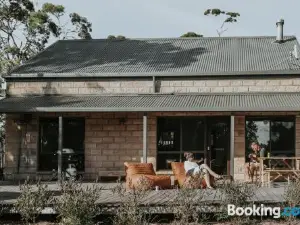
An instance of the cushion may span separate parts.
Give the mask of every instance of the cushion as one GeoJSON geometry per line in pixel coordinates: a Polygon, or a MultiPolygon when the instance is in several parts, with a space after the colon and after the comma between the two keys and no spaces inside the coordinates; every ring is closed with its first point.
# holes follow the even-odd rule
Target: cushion
{"type": "Polygon", "coordinates": [[[171,165],[172,170],[175,177],[175,181],[181,188],[184,184],[186,179],[186,173],[184,167],[184,163],[180,162],[172,162],[171,165]]]}
{"type": "Polygon", "coordinates": [[[149,175],[156,175],[155,170],[154,172],[153,164],[151,163],[128,163],[126,162],[124,163],[125,167],[126,176],[130,176],[138,174],[149,175]]]}
{"type": "Polygon", "coordinates": [[[170,176],[156,175],[145,175],[138,174],[128,177],[128,179],[126,181],[126,189],[128,190],[133,188],[140,189],[152,189],[156,187],[154,186],[158,186],[161,189],[170,189],[171,187],[171,180],[170,176]]]}

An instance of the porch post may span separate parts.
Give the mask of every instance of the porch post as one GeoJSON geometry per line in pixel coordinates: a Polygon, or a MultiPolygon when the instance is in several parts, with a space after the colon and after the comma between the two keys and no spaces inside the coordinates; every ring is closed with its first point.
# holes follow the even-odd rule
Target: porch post
{"type": "Polygon", "coordinates": [[[234,176],[234,135],[235,131],[234,130],[235,126],[234,125],[235,121],[233,120],[235,120],[234,116],[231,116],[230,119],[230,175],[233,176],[234,176]]]}
{"type": "Polygon", "coordinates": [[[143,162],[146,163],[147,163],[147,114],[146,112],[143,116],[143,162]]]}
{"type": "Polygon", "coordinates": [[[58,181],[62,181],[62,157],[63,141],[63,120],[62,116],[59,116],[59,123],[58,140],[58,181]]]}

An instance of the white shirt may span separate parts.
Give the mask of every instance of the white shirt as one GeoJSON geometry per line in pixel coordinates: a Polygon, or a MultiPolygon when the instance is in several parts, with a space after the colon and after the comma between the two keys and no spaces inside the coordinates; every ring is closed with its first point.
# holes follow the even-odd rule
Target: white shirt
{"type": "Polygon", "coordinates": [[[187,172],[192,169],[194,169],[200,166],[195,162],[187,161],[185,161],[184,164],[184,168],[186,172],[187,172]]]}

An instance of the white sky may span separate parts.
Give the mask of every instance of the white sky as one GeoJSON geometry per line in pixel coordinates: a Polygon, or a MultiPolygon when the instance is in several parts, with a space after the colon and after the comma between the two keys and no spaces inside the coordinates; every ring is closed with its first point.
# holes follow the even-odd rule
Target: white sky
{"type": "MultiPolygon", "coordinates": [[[[296,35],[299,39],[300,35],[299,25],[300,21],[299,13],[300,5],[300,0],[290,0],[286,1],[280,0],[181,0],[87,0],[67,0],[63,1],[59,0],[49,0],[48,2],[65,5],[68,13],[75,12],[87,17],[93,24],[93,38],[106,38],[109,34],[118,35],[123,35],[129,38],[168,37],[177,37],[189,31],[200,33],[206,36],[217,36],[216,29],[220,26],[222,21],[220,17],[204,16],[203,13],[207,8],[219,8],[223,10],[238,12],[242,15],[238,24],[229,25],[229,30],[222,36],[251,36],[276,35],[276,21],[281,18],[285,19],[285,26],[284,31],[285,35],[296,35]]],[[[43,0],[39,0],[40,4],[47,1],[43,0]]]]}

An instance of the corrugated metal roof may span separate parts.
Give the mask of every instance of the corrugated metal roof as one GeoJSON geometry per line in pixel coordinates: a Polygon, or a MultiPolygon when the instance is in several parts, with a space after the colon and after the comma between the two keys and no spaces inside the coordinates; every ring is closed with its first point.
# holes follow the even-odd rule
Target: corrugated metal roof
{"type": "Polygon", "coordinates": [[[128,95],[118,96],[114,95],[86,96],[37,96],[15,97],[9,97],[0,101],[0,112],[99,112],[104,111],[108,112],[125,111],[145,112],[156,111],[300,111],[300,93],[229,93],[227,94],[176,94],[128,95]]]}
{"type": "Polygon", "coordinates": [[[288,36],[284,38],[285,42],[280,44],[275,42],[276,37],[266,37],[219,37],[197,38],[170,38],[148,39],[106,40],[101,39],[89,40],[66,40],[57,42],[12,72],[12,75],[21,76],[32,76],[41,73],[45,76],[108,76],[112,75],[117,76],[155,74],[153,75],[176,74],[182,74],[186,75],[193,74],[227,73],[232,74],[238,73],[239,74],[258,71],[260,73],[276,71],[300,70],[300,61],[294,59],[290,62],[290,52],[294,50],[294,45],[300,46],[297,40],[294,36],[288,36]]]}

